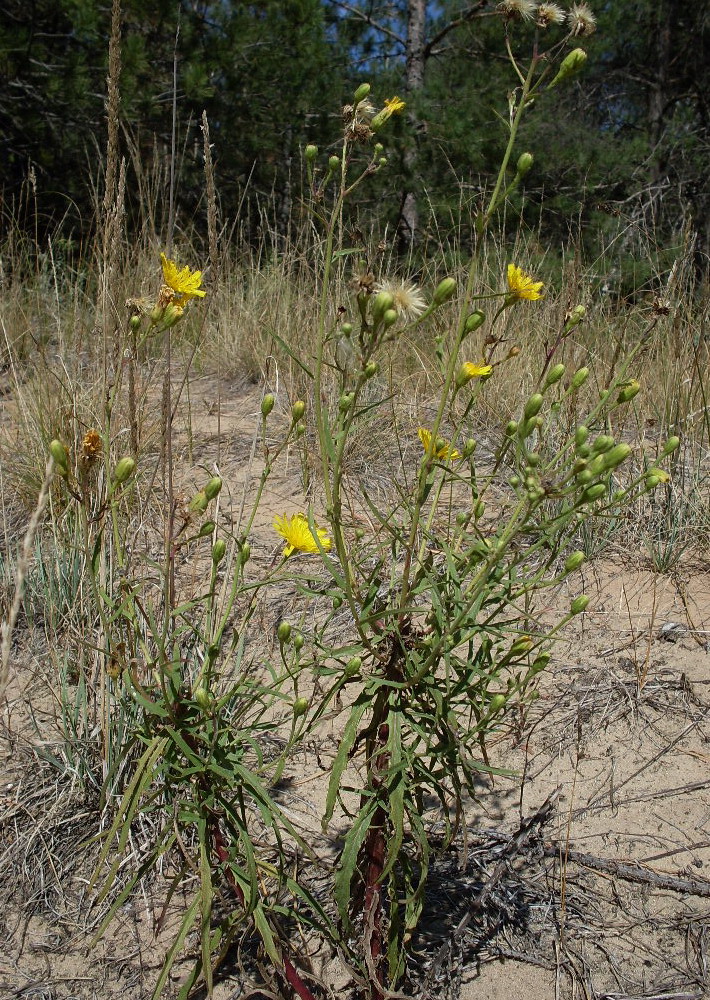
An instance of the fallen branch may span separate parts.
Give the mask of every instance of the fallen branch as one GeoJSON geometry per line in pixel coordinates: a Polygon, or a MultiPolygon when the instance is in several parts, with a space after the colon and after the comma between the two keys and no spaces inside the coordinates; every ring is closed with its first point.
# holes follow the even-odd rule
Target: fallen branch
{"type": "Polygon", "coordinates": [[[624,862],[601,858],[574,850],[566,850],[563,844],[545,845],[544,853],[546,857],[556,857],[607,874],[629,881],[649,884],[657,888],[680,893],[710,898],[710,880],[691,878],[661,874],[634,862],[624,862]]]}

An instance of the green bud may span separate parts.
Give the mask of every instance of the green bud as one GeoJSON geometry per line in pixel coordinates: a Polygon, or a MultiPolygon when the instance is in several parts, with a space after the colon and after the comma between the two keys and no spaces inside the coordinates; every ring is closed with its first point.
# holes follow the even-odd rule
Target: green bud
{"type": "Polygon", "coordinates": [[[210,709],[212,705],[212,697],[209,691],[203,686],[198,686],[193,693],[193,700],[198,704],[200,708],[206,711],[210,709]]]}
{"type": "Polygon", "coordinates": [[[332,606],[334,610],[338,610],[343,604],[343,600],[341,596],[337,595],[332,598],[332,606]]]}
{"type": "Polygon", "coordinates": [[[650,490],[655,489],[659,485],[661,481],[659,477],[650,475],[647,475],[645,481],[646,488],[650,490]]]}
{"type": "Polygon", "coordinates": [[[509,482],[512,487],[517,489],[519,487],[520,483],[521,482],[520,477],[514,475],[510,478],[509,482]]]}
{"type": "Polygon", "coordinates": [[[274,395],[269,393],[264,396],[261,403],[261,412],[263,417],[267,418],[274,408],[275,403],[275,399],[274,395]]]}
{"type": "Polygon", "coordinates": [[[305,414],[306,406],[305,402],[301,400],[296,400],[293,405],[291,411],[292,422],[297,423],[303,416],[305,414]]]}
{"type": "Polygon", "coordinates": [[[576,615],[585,611],[589,603],[590,598],[586,595],[580,595],[571,602],[570,610],[571,614],[576,615]]]}
{"type": "Polygon", "coordinates": [[[306,698],[301,697],[296,699],[293,705],[293,714],[295,720],[302,716],[308,711],[309,703],[306,698]]]}
{"type": "Polygon", "coordinates": [[[198,533],[198,538],[209,537],[214,531],[216,526],[214,521],[208,520],[203,523],[198,533]]]}
{"type": "Polygon", "coordinates": [[[435,291],[432,300],[434,305],[439,306],[452,298],[456,291],[456,282],[452,277],[447,277],[440,282],[435,291]]]}
{"type": "Polygon", "coordinates": [[[593,443],[592,450],[594,454],[602,454],[610,450],[614,445],[614,441],[613,437],[606,435],[599,435],[593,443]]]}
{"type": "Polygon", "coordinates": [[[571,386],[574,390],[579,388],[587,381],[589,374],[589,369],[585,367],[582,367],[575,372],[571,380],[571,386]]]}
{"type": "Polygon", "coordinates": [[[49,445],[49,452],[57,468],[58,472],[62,475],[68,474],[68,455],[65,446],[57,439],[53,439],[49,445]]]}
{"type": "Polygon", "coordinates": [[[513,437],[517,433],[518,427],[518,423],[515,421],[511,421],[506,425],[505,432],[506,437],[513,437]]]}
{"type": "Polygon", "coordinates": [[[540,463],[540,455],[537,453],[530,453],[528,456],[528,465],[531,470],[537,467],[540,463]]]}
{"type": "Polygon", "coordinates": [[[319,151],[317,146],[313,144],[308,144],[305,149],[305,158],[307,162],[312,163],[317,157],[319,151]]]}
{"type": "Polygon", "coordinates": [[[386,157],[380,157],[378,161],[379,167],[383,167],[387,165],[388,161],[386,157]]]}
{"type": "Polygon", "coordinates": [[[594,476],[592,471],[585,467],[578,472],[577,477],[577,482],[581,485],[585,486],[589,484],[594,480],[594,476]]]}
{"type": "Polygon", "coordinates": [[[532,154],[528,152],[524,152],[520,156],[518,160],[516,169],[517,175],[521,178],[525,176],[530,170],[534,162],[532,154]]]}
{"type": "Polygon", "coordinates": [[[373,156],[376,158],[380,157],[384,150],[384,146],[380,143],[376,142],[373,148],[373,156]]]}
{"type": "Polygon", "coordinates": [[[464,326],[464,334],[467,335],[479,329],[485,321],[486,317],[484,312],[480,310],[476,310],[467,317],[464,326]]]}
{"type": "Polygon", "coordinates": [[[478,520],[483,517],[486,508],[485,503],[481,500],[479,500],[474,504],[473,509],[474,517],[478,520]]]}
{"type": "Polygon", "coordinates": [[[345,670],[345,676],[351,677],[358,673],[362,665],[362,660],[358,655],[350,659],[346,665],[345,670]]]}
{"type": "Polygon", "coordinates": [[[353,327],[351,323],[347,322],[342,324],[341,329],[342,335],[346,337],[350,337],[353,331],[353,327]]]}
{"type": "Polygon", "coordinates": [[[140,329],[142,322],[142,318],[139,314],[135,314],[130,318],[129,325],[131,331],[136,332],[140,329]]]}
{"type": "Polygon", "coordinates": [[[631,453],[631,447],[627,444],[623,443],[615,446],[603,455],[603,468],[606,470],[612,470],[619,466],[631,453]]]}
{"type": "Polygon", "coordinates": [[[277,636],[281,644],[286,644],[290,641],[292,630],[291,624],[285,621],[281,621],[278,626],[277,631],[277,636]]]}
{"type": "Polygon", "coordinates": [[[358,86],[355,92],[353,98],[353,103],[356,104],[365,99],[369,94],[372,86],[368,83],[363,83],[358,86]]]}
{"type": "Polygon", "coordinates": [[[297,652],[301,651],[304,645],[305,641],[303,636],[301,633],[297,633],[294,637],[293,642],[294,648],[297,652]]]}
{"type": "Polygon", "coordinates": [[[495,695],[490,699],[488,713],[489,716],[496,715],[504,708],[507,699],[505,695],[500,693],[495,695]]]}
{"type": "Polygon", "coordinates": [[[580,568],[586,558],[584,552],[580,551],[575,551],[566,560],[564,569],[566,573],[571,573],[580,568]]]}
{"type": "Polygon", "coordinates": [[[630,379],[622,388],[617,397],[617,403],[622,404],[629,402],[637,395],[640,390],[640,385],[638,381],[634,379],[630,379]]]}
{"type": "Polygon", "coordinates": [[[358,528],[355,529],[355,536],[357,540],[361,540],[365,537],[365,533],[364,529],[358,527],[358,528]]]}
{"type": "Polygon", "coordinates": [[[470,514],[466,512],[459,512],[456,516],[456,522],[457,526],[462,527],[466,526],[469,522],[470,518],[470,514]]]}
{"type": "Polygon", "coordinates": [[[306,427],[305,423],[299,423],[296,427],[296,437],[299,438],[306,432],[306,427]]]}
{"type": "Polygon", "coordinates": [[[578,449],[586,443],[589,435],[589,428],[584,425],[577,426],[575,433],[575,445],[578,449]]]}
{"type": "Polygon", "coordinates": [[[335,172],[340,168],[341,164],[340,158],[335,155],[330,156],[328,161],[328,165],[331,171],[335,172]]]}
{"type": "Polygon", "coordinates": [[[654,488],[661,483],[667,483],[671,480],[669,474],[663,470],[657,467],[651,467],[646,474],[646,484],[648,488],[654,488]]]}
{"type": "Polygon", "coordinates": [[[587,60],[587,54],[582,48],[577,48],[573,50],[564,58],[556,75],[547,87],[549,89],[579,73],[583,68],[587,60]]]}
{"type": "Polygon", "coordinates": [[[339,402],[339,410],[344,413],[350,408],[352,404],[354,399],[354,395],[352,392],[348,392],[341,395],[339,402]]]}
{"type": "Polygon", "coordinates": [[[173,303],[166,306],[162,317],[162,321],[165,328],[170,328],[176,325],[179,320],[184,316],[184,307],[173,303]]]}
{"type": "Polygon", "coordinates": [[[218,539],[214,544],[212,548],[212,563],[216,566],[222,561],[226,553],[226,542],[222,539],[218,539]]]}
{"type": "Polygon", "coordinates": [[[577,305],[567,315],[563,332],[568,333],[582,321],[586,314],[586,308],[582,305],[577,305]]]}
{"type": "Polygon", "coordinates": [[[245,541],[241,545],[239,557],[242,565],[246,564],[250,558],[251,550],[249,542],[245,541]]]}
{"type": "Polygon", "coordinates": [[[208,482],[204,488],[204,492],[209,502],[210,501],[216,498],[221,491],[223,483],[221,477],[217,476],[213,476],[208,482]]]}
{"type": "Polygon", "coordinates": [[[202,513],[206,510],[209,502],[204,490],[200,490],[193,498],[189,504],[188,508],[189,512],[202,513]]]}
{"type": "Polygon", "coordinates": [[[535,393],[530,397],[525,406],[524,411],[524,416],[525,420],[529,420],[538,414],[543,404],[544,400],[543,396],[539,393],[535,393]]]}
{"type": "Polygon", "coordinates": [[[394,297],[390,292],[383,290],[377,293],[372,301],[371,312],[374,325],[382,322],[385,313],[394,308],[394,297]]]}
{"type": "Polygon", "coordinates": [[[133,475],[136,469],[136,462],[132,457],[126,456],[119,460],[114,470],[113,479],[115,484],[123,484],[133,475]]]}
{"type": "Polygon", "coordinates": [[[586,459],[590,457],[592,453],[590,445],[585,444],[578,447],[578,454],[580,458],[586,459]]]}
{"type": "Polygon", "coordinates": [[[662,457],[666,457],[675,451],[679,447],[680,443],[679,437],[675,436],[671,436],[667,441],[663,449],[662,453],[662,457]]]}
{"type": "Polygon", "coordinates": [[[584,490],[580,499],[580,502],[585,503],[590,503],[600,498],[606,494],[607,488],[604,483],[597,483],[584,490]]]}
{"type": "Polygon", "coordinates": [[[363,376],[367,379],[374,377],[377,373],[379,369],[378,363],[372,361],[367,364],[363,370],[363,376]]]}
{"type": "Polygon", "coordinates": [[[383,324],[387,329],[391,326],[397,321],[398,315],[395,309],[386,310],[383,316],[383,324]]]}
{"type": "Polygon", "coordinates": [[[561,363],[552,367],[548,373],[545,382],[545,388],[546,388],[558,382],[564,374],[565,370],[565,366],[561,363]]]}
{"type": "Polygon", "coordinates": [[[531,665],[530,670],[531,673],[537,673],[544,669],[548,664],[551,657],[549,653],[545,652],[536,657],[531,665]]]}
{"type": "Polygon", "coordinates": [[[464,444],[462,453],[464,458],[469,458],[475,451],[477,446],[477,442],[473,439],[467,439],[464,444]]]}

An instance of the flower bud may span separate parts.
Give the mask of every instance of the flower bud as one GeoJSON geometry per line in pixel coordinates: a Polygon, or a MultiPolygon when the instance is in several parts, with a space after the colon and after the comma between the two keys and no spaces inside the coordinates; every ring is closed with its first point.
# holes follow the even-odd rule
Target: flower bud
{"type": "Polygon", "coordinates": [[[379,367],[377,363],[371,360],[365,367],[363,371],[364,378],[368,379],[373,377],[378,373],[379,367]]]}
{"type": "Polygon", "coordinates": [[[292,630],[291,624],[285,621],[281,621],[277,629],[277,636],[281,644],[286,644],[290,641],[292,630]]]}
{"type": "Polygon", "coordinates": [[[671,436],[667,441],[663,449],[662,453],[662,457],[666,457],[676,450],[680,446],[680,441],[679,437],[675,436],[671,436]]]}
{"type": "Polygon", "coordinates": [[[57,439],[53,439],[49,445],[49,452],[60,475],[66,476],[68,472],[68,455],[65,446],[57,439]]]}
{"type": "Polygon", "coordinates": [[[127,456],[118,461],[114,470],[113,479],[115,484],[122,484],[128,480],[134,473],[136,468],[136,461],[131,457],[127,456]]]}
{"type": "Polygon", "coordinates": [[[274,408],[275,402],[275,398],[273,394],[269,393],[264,396],[261,403],[261,413],[263,418],[267,418],[274,408]]]}
{"type": "Polygon", "coordinates": [[[226,553],[226,542],[222,539],[218,539],[214,544],[212,548],[212,562],[216,567],[222,560],[226,553]]]}
{"type": "Polygon", "coordinates": [[[573,50],[564,58],[556,75],[550,83],[547,89],[550,89],[566,79],[568,79],[580,72],[583,68],[587,60],[587,55],[585,51],[579,47],[573,50]]]}
{"type": "Polygon", "coordinates": [[[294,401],[291,411],[292,423],[297,423],[303,416],[305,414],[306,406],[305,402],[301,400],[294,401]]]}
{"type": "Polygon", "coordinates": [[[492,716],[498,714],[505,705],[506,703],[506,696],[500,693],[494,695],[490,700],[487,715],[492,716]]]}
{"type": "Polygon", "coordinates": [[[221,477],[217,476],[213,476],[208,482],[204,488],[205,495],[209,501],[215,499],[221,491],[223,483],[221,477]]]}
{"type": "Polygon", "coordinates": [[[508,437],[513,437],[516,433],[518,429],[518,422],[510,420],[506,426],[505,431],[505,435],[508,437]]]}
{"type": "Polygon", "coordinates": [[[607,490],[606,484],[602,483],[597,483],[585,489],[581,496],[580,501],[582,503],[590,503],[600,498],[606,494],[607,490]]]}
{"type": "Polygon", "coordinates": [[[588,605],[590,599],[588,595],[578,595],[571,603],[570,610],[571,614],[576,615],[584,612],[588,605]]]}
{"type": "Polygon", "coordinates": [[[208,689],[201,685],[193,691],[193,699],[203,711],[208,711],[212,705],[212,697],[208,689]]]}
{"type": "Polygon", "coordinates": [[[566,315],[564,329],[565,334],[570,332],[575,327],[583,320],[586,314],[585,306],[578,304],[566,315]]]}
{"type": "Polygon", "coordinates": [[[339,410],[344,413],[350,408],[353,402],[354,398],[354,394],[352,392],[348,392],[341,395],[339,402],[339,410]]]}
{"type": "Polygon", "coordinates": [[[585,367],[582,367],[575,372],[571,380],[571,386],[574,390],[580,388],[586,381],[589,375],[589,369],[585,367]]]}
{"type": "Polygon", "coordinates": [[[302,716],[308,711],[309,703],[306,698],[301,697],[296,699],[293,705],[293,714],[295,720],[302,716]]]}
{"type": "Polygon", "coordinates": [[[333,155],[329,158],[328,163],[329,169],[333,172],[337,171],[341,167],[341,162],[339,156],[333,155]]]}
{"type": "Polygon", "coordinates": [[[618,467],[631,453],[631,448],[628,444],[622,443],[615,446],[603,455],[602,460],[604,470],[612,470],[618,467]]]}
{"type": "Polygon", "coordinates": [[[534,393],[528,400],[524,409],[524,416],[525,420],[529,420],[538,414],[544,402],[543,396],[539,393],[534,393]]]}
{"type": "Polygon", "coordinates": [[[297,424],[296,429],[296,437],[299,438],[304,435],[306,431],[306,424],[302,422],[297,424]]]}
{"type": "Polygon", "coordinates": [[[533,164],[533,158],[532,154],[528,152],[524,152],[520,156],[517,163],[516,171],[518,177],[523,178],[530,170],[533,164]]]}
{"type": "Polygon", "coordinates": [[[298,653],[303,648],[305,641],[303,636],[301,633],[297,633],[294,637],[293,642],[294,648],[298,653]]]}
{"type": "Polygon", "coordinates": [[[365,99],[369,94],[372,86],[368,83],[363,83],[358,86],[355,92],[353,98],[353,103],[356,104],[365,99]]]}
{"type": "Polygon", "coordinates": [[[580,568],[586,558],[584,552],[580,551],[575,551],[566,560],[564,569],[566,573],[571,573],[580,568]]]}
{"type": "Polygon", "coordinates": [[[173,303],[171,303],[165,307],[162,318],[163,324],[165,328],[170,328],[176,325],[176,323],[184,316],[184,307],[173,303]]]}
{"type": "Polygon", "coordinates": [[[311,163],[317,158],[318,154],[318,147],[313,144],[308,144],[305,149],[305,158],[307,162],[311,163]]]}
{"type": "Polygon", "coordinates": [[[473,510],[474,516],[477,520],[483,517],[486,507],[485,503],[482,500],[478,500],[473,506],[473,510]]]}
{"type": "Polygon", "coordinates": [[[345,669],[345,677],[351,677],[358,673],[362,665],[362,659],[358,656],[354,656],[347,662],[345,669]]]}
{"type": "Polygon", "coordinates": [[[464,334],[467,335],[481,327],[485,321],[486,317],[484,312],[480,310],[474,310],[466,319],[464,326],[464,334]]]}
{"type": "Polygon", "coordinates": [[[653,488],[661,483],[666,484],[670,482],[670,476],[666,471],[656,467],[651,467],[646,474],[646,484],[649,488],[653,488]]]}
{"type": "Polygon", "coordinates": [[[206,520],[202,525],[198,533],[198,538],[208,537],[210,535],[214,532],[216,526],[214,521],[210,520],[206,520]]]}
{"type": "Polygon", "coordinates": [[[620,404],[626,403],[630,401],[637,395],[640,390],[640,385],[638,381],[634,379],[631,379],[623,386],[617,397],[617,402],[620,404]]]}
{"type": "Polygon", "coordinates": [[[613,437],[606,435],[599,435],[593,443],[592,450],[594,454],[602,454],[610,450],[614,445],[614,441],[613,437]]]}
{"type": "Polygon", "coordinates": [[[576,431],[574,433],[574,443],[576,448],[581,448],[589,436],[589,428],[584,426],[584,424],[580,424],[576,431]]]}
{"type": "Polygon", "coordinates": [[[536,657],[531,665],[530,670],[531,673],[537,673],[544,669],[548,664],[551,658],[550,653],[545,652],[536,657]]]}
{"type": "Polygon", "coordinates": [[[188,508],[189,512],[202,513],[206,510],[209,502],[204,490],[200,490],[193,498],[189,504],[188,508]]]}
{"type": "Polygon", "coordinates": [[[561,363],[552,367],[548,373],[545,382],[545,388],[546,388],[558,382],[564,374],[565,370],[565,366],[561,363]]]}
{"type": "Polygon", "coordinates": [[[389,291],[381,290],[375,296],[372,302],[371,312],[373,323],[376,325],[382,321],[385,313],[389,310],[393,309],[394,305],[394,297],[389,291]]]}
{"type": "Polygon", "coordinates": [[[453,278],[447,277],[440,282],[435,291],[432,300],[434,305],[439,306],[452,298],[456,291],[456,283],[453,278]]]}
{"type": "Polygon", "coordinates": [[[469,458],[474,452],[477,446],[477,442],[472,438],[466,440],[464,444],[462,453],[464,458],[469,458]]]}
{"type": "Polygon", "coordinates": [[[142,317],[138,314],[134,314],[130,319],[129,324],[131,331],[136,332],[140,329],[142,321],[142,317]]]}
{"type": "Polygon", "coordinates": [[[398,315],[396,309],[389,309],[384,312],[383,318],[383,325],[387,328],[391,326],[396,322],[398,315]]]}

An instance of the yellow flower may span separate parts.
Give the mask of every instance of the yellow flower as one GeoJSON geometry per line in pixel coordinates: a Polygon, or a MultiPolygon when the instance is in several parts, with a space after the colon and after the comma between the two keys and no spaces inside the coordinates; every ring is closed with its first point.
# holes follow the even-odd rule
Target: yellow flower
{"type": "Polygon", "coordinates": [[[457,388],[461,388],[465,384],[473,379],[486,379],[490,377],[493,371],[492,366],[485,363],[477,364],[470,362],[463,362],[457,373],[455,381],[457,388]]]}
{"type": "MultiPolygon", "coordinates": [[[[287,542],[283,554],[287,558],[295,552],[316,553],[320,551],[314,535],[304,514],[299,513],[290,517],[277,515],[274,520],[273,527],[287,542]]],[[[329,551],[331,547],[331,541],[325,529],[316,527],[316,534],[323,550],[329,551]]]]}
{"type": "Polygon", "coordinates": [[[383,109],[376,114],[372,119],[370,123],[370,128],[374,133],[385,124],[393,114],[401,112],[406,103],[396,96],[385,100],[383,109]]]}
{"type": "Polygon", "coordinates": [[[507,280],[509,289],[509,293],[506,298],[507,302],[511,303],[520,299],[534,301],[542,298],[541,290],[543,286],[543,282],[536,282],[531,276],[527,274],[515,265],[510,263],[507,269],[507,280]]]}
{"type": "MultiPolygon", "coordinates": [[[[439,446],[434,448],[434,457],[441,460],[448,460],[452,461],[461,457],[460,452],[451,446],[452,445],[442,439],[436,439],[439,446]]],[[[421,426],[418,430],[418,435],[426,453],[428,453],[431,445],[431,432],[421,426]]]]}
{"type": "Polygon", "coordinates": [[[164,253],[161,253],[161,263],[165,285],[176,294],[172,301],[175,306],[183,307],[193,297],[203,298],[207,293],[200,288],[202,280],[202,271],[191,272],[188,266],[184,266],[181,270],[173,260],[167,258],[164,253]]]}

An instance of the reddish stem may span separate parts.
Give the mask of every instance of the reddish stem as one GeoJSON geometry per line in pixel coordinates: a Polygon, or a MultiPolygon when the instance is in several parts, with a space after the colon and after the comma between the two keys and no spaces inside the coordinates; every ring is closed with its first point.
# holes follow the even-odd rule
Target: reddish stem
{"type": "MultiPolygon", "coordinates": [[[[385,952],[383,934],[382,875],[385,864],[386,846],[384,830],[387,814],[382,806],[378,805],[374,813],[368,834],[363,847],[365,865],[363,913],[367,947],[369,935],[369,951],[372,972],[375,978],[372,988],[372,1000],[384,1000],[384,992],[379,988],[384,986],[385,972],[383,958],[385,952]]],[[[379,776],[386,771],[389,761],[389,755],[382,749],[374,761],[370,776],[373,789],[381,787],[382,781],[379,776]]],[[[383,749],[387,745],[389,730],[387,723],[382,723],[377,730],[377,741],[383,749]]]]}

